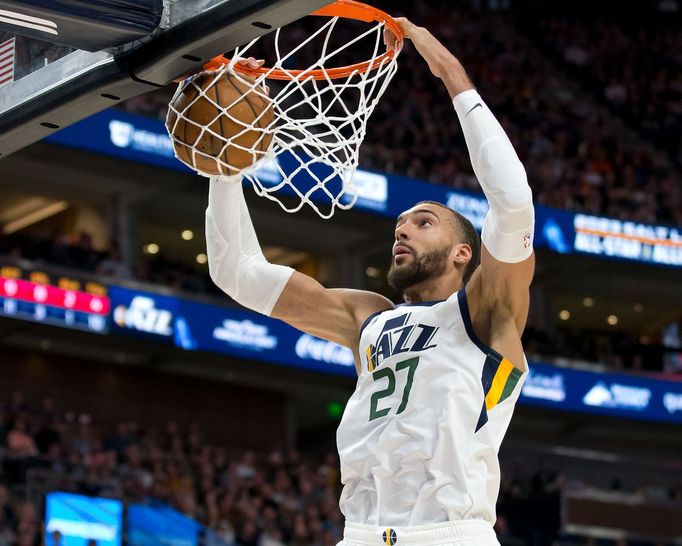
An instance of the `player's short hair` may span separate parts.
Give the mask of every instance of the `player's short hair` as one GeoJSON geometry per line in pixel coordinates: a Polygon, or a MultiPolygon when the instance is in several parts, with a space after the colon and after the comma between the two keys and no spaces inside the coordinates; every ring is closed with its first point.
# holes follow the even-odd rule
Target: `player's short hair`
{"type": "Polygon", "coordinates": [[[463,273],[463,286],[467,283],[480,263],[481,245],[480,237],[470,220],[461,214],[442,203],[430,200],[423,200],[414,205],[429,204],[434,204],[446,209],[452,214],[455,220],[453,223],[457,232],[458,243],[464,243],[470,246],[472,252],[472,256],[463,273]]]}

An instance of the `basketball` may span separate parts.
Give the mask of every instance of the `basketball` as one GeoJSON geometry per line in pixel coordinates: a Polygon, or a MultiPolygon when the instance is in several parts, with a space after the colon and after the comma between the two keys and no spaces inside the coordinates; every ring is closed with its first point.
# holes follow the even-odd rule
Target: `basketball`
{"type": "Polygon", "coordinates": [[[184,87],[171,104],[166,124],[177,156],[184,162],[204,175],[234,175],[247,168],[263,157],[272,140],[273,132],[269,129],[274,117],[274,108],[263,90],[251,90],[251,84],[228,72],[217,77],[215,73],[202,73],[183,82],[184,87]]]}

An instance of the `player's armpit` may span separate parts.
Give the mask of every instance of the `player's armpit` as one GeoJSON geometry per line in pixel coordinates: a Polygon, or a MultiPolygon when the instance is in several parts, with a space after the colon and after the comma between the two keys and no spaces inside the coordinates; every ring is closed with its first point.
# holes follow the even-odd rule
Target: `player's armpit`
{"type": "Polygon", "coordinates": [[[512,318],[516,325],[519,337],[524,330],[529,308],[529,288],[533,277],[535,266],[535,256],[534,252],[525,260],[515,263],[503,262],[495,259],[483,243],[481,250],[481,264],[478,270],[476,282],[480,283],[479,301],[482,308],[490,310],[493,315],[497,313],[512,318]]]}
{"type": "Polygon", "coordinates": [[[481,263],[466,286],[467,300],[474,332],[479,339],[505,357],[516,367],[523,372],[527,372],[521,338],[528,316],[529,302],[529,287],[532,277],[534,265],[534,254],[522,262],[511,264],[495,260],[483,246],[481,263]]]}
{"type": "Polygon", "coordinates": [[[271,316],[284,321],[296,328],[312,335],[338,343],[356,351],[359,339],[360,327],[371,314],[394,307],[391,301],[378,294],[359,290],[341,289],[327,289],[314,279],[299,272],[294,272],[287,283],[272,311],[271,316]]]}

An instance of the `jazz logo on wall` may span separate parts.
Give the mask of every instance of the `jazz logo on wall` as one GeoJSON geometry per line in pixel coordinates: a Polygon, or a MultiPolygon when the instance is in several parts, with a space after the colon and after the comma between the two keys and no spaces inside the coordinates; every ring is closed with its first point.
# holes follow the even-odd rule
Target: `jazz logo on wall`
{"type": "Polygon", "coordinates": [[[157,335],[168,336],[172,335],[173,331],[173,315],[170,311],[156,308],[155,300],[150,297],[138,295],[133,298],[128,306],[120,305],[115,308],[113,314],[114,322],[121,328],[126,328],[157,335]]]}

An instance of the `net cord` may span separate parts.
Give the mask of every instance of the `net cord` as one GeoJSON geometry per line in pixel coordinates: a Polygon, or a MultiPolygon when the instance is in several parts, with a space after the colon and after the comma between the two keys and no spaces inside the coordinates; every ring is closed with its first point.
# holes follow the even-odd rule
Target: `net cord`
{"type": "Polygon", "coordinates": [[[340,17],[331,17],[326,23],[286,54],[282,54],[280,44],[282,28],[275,31],[275,52],[277,59],[270,71],[278,69],[292,76],[274,96],[268,96],[264,87],[269,71],[252,80],[233,69],[237,59],[246,57],[258,38],[236,49],[231,61],[219,69],[209,72],[213,76],[207,85],[200,87],[192,77],[180,84],[172,100],[167,121],[174,115],[176,120],[171,126],[167,124],[178,158],[192,168],[202,160],[214,161],[222,176],[236,173],[222,159],[233,149],[251,153],[256,163],[242,171],[243,176],[251,182],[256,193],[278,203],[286,212],[295,213],[307,204],[323,218],[331,218],[336,208],[347,210],[355,204],[358,194],[354,179],[359,160],[359,148],[366,134],[367,121],[397,70],[397,55],[378,60],[385,24],[377,23],[340,47],[330,48],[330,41],[340,17]],[[333,79],[324,65],[340,53],[366,38],[374,38],[372,58],[366,71],[354,71],[346,77],[333,79]],[[274,109],[274,120],[264,127],[259,126],[269,108],[263,109],[249,124],[239,120],[231,111],[238,106],[242,98],[252,94],[274,109]],[[315,38],[324,36],[320,54],[311,66],[296,74],[290,73],[283,65],[315,38]],[[247,91],[226,105],[221,105],[209,96],[209,89],[227,74],[238,80],[247,91]],[[190,111],[197,101],[207,101],[217,111],[208,124],[200,124],[190,118],[190,111]],[[183,143],[175,136],[181,120],[199,130],[194,143],[183,143]],[[194,86],[197,95],[180,111],[172,105],[189,85],[194,86]],[[207,138],[217,139],[223,143],[218,154],[211,154],[198,149],[198,143],[207,138]],[[216,131],[223,116],[241,128],[228,138],[216,131]],[[284,169],[277,158],[285,153],[295,166],[284,169]],[[178,152],[178,148],[185,145],[189,148],[191,161],[185,161],[178,152]],[[273,136],[267,152],[256,150],[267,136],[273,136]],[[294,193],[296,202],[292,204],[283,196],[285,190],[294,193]],[[317,80],[310,75],[311,70],[321,70],[325,78],[317,80]],[[256,139],[247,146],[239,142],[240,138],[252,138],[255,133],[256,139]],[[321,195],[326,199],[324,210],[316,203],[321,195]],[[304,176],[308,185],[297,182],[298,176],[304,176]]]}

